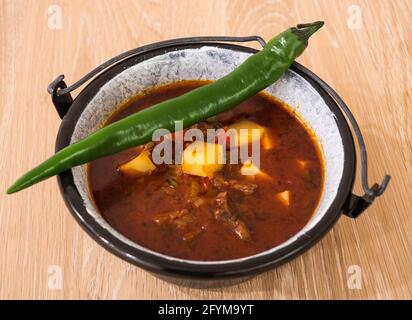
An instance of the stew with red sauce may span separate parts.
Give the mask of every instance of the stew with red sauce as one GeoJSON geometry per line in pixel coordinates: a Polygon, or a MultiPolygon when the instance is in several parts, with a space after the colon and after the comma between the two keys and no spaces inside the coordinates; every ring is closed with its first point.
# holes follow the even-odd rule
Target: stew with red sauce
{"type": "MultiPolygon", "coordinates": [[[[112,227],[131,240],[149,249],[171,256],[193,260],[215,261],[246,257],[275,247],[299,232],[309,220],[316,209],[322,193],[324,174],[323,163],[319,146],[310,129],[286,106],[265,94],[261,93],[244,102],[235,108],[194,126],[202,130],[210,128],[222,128],[226,130],[239,122],[260,126],[262,130],[259,172],[255,175],[242,175],[243,164],[225,164],[210,176],[192,175],[189,167],[185,172],[179,164],[152,165],[150,155],[155,143],[131,149],[91,162],[88,166],[89,187],[96,205],[103,216],[112,227]],[[145,174],[137,174],[129,169],[136,165],[144,167],[145,174]],[[142,161],[133,161],[138,155],[149,155],[142,161]]],[[[111,123],[149,106],[185,93],[206,83],[199,81],[184,81],[152,89],[128,101],[106,123],[111,123]]]]}

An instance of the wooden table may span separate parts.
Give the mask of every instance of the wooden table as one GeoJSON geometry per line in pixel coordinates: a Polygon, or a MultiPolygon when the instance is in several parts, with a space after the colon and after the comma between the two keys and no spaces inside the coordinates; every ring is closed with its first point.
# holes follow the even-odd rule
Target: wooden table
{"type": "MultiPolygon", "coordinates": [[[[240,298],[249,299],[326,298],[349,299],[368,298],[412,298],[412,174],[412,29],[411,25],[412,3],[407,0],[359,0],[243,1],[239,0],[193,1],[124,1],[0,0],[0,165],[2,176],[0,183],[0,298],[66,298],[95,299],[144,298],[217,299],[240,298]],[[326,27],[311,40],[310,49],[298,60],[314,71],[334,87],[351,107],[364,133],[369,153],[371,182],[380,180],[387,171],[393,178],[387,193],[355,221],[343,216],[330,233],[310,251],[289,263],[237,286],[205,290],[183,288],[166,283],[110,254],[94,242],[71,217],[58,191],[56,180],[52,179],[12,196],[5,196],[4,191],[18,176],[53,153],[56,134],[60,123],[46,90],[47,84],[63,72],[70,84],[96,65],[123,51],[149,43],[177,37],[201,35],[260,35],[267,39],[289,26],[320,19],[326,20],[326,27]],[[349,288],[352,272],[360,272],[361,288],[349,288]]],[[[360,192],[359,181],[355,191],[360,192]]]]}

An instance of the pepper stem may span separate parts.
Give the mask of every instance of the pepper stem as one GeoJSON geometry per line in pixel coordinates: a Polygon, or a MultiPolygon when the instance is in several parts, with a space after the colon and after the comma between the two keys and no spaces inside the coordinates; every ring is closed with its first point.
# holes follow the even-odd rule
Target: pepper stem
{"type": "Polygon", "coordinates": [[[306,44],[306,46],[311,35],[312,35],[324,25],[324,21],[318,21],[316,22],[304,24],[298,24],[296,27],[292,28],[292,32],[298,36],[300,40],[306,44]]]}

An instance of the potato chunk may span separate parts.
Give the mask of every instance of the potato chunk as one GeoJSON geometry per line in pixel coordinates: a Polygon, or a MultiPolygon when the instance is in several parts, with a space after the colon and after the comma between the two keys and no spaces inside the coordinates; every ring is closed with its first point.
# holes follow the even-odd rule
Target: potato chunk
{"type": "Polygon", "coordinates": [[[291,206],[290,205],[291,197],[291,192],[288,190],[284,190],[286,191],[281,192],[277,194],[276,193],[276,198],[283,204],[287,207],[291,206]]]}
{"type": "Polygon", "coordinates": [[[212,178],[215,172],[220,171],[223,167],[224,153],[223,146],[219,144],[210,143],[199,141],[197,141],[192,143],[184,150],[183,154],[182,169],[184,173],[197,176],[206,177],[212,178]]]}
{"type": "Polygon", "coordinates": [[[261,140],[261,144],[263,149],[265,150],[269,150],[274,149],[276,145],[276,141],[273,137],[268,129],[265,129],[262,135],[261,140]]]}
{"type": "Polygon", "coordinates": [[[138,156],[131,160],[119,166],[119,170],[124,173],[130,175],[148,175],[152,173],[156,168],[156,167],[153,163],[150,156],[150,152],[143,150],[138,156]]]}
{"type": "Polygon", "coordinates": [[[235,140],[237,144],[238,148],[239,147],[246,144],[250,144],[257,140],[257,139],[261,139],[262,136],[265,130],[265,128],[252,121],[244,119],[237,122],[229,126],[228,127],[228,131],[232,129],[232,132],[235,132],[236,137],[235,140]],[[252,129],[259,130],[259,134],[252,135],[252,129]]]}
{"type": "Polygon", "coordinates": [[[305,160],[301,160],[299,159],[297,160],[296,160],[298,167],[302,170],[306,170],[309,164],[309,161],[305,160]]]}
{"type": "Polygon", "coordinates": [[[256,176],[263,179],[268,180],[272,180],[272,177],[263,171],[258,168],[250,161],[246,161],[242,166],[240,171],[242,175],[251,176],[256,176]]]}

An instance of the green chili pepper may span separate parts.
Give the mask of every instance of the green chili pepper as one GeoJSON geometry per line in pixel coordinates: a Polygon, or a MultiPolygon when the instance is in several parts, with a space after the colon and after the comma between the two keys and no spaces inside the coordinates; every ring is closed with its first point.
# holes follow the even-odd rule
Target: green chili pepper
{"type": "Polygon", "coordinates": [[[232,108],[272,84],[283,75],[293,62],[307,47],[309,37],[323,26],[323,21],[314,23],[298,25],[283,32],[268,42],[266,46],[259,52],[251,56],[232,72],[216,81],[173,99],[162,102],[107,126],[79,141],[66,147],[44,162],[24,175],[7,190],[8,194],[14,193],[52,176],[79,165],[89,162],[98,158],[116,153],[125,149],[146,143],[151,141],[153,132],[157,129],[164,128],[174,132],[175,121],[182,120],[185,128],[232,108]]]}

